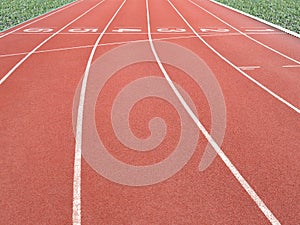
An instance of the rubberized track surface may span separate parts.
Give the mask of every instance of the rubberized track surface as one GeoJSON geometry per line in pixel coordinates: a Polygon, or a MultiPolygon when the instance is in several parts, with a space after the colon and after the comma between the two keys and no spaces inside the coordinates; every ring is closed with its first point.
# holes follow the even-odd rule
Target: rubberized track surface
{"type": "MultiPolygon", "coordinates": [[[[299,112],[300,104],[300,43],[299,39],[211,2],[198,0],[188,1],[173,0],[169,1],[111,0],[81,0],[53,12],[0,33],[0,88],[1,148],[0,192],[1,224],[256,224],[300,224],[299,166],[300,132],[299,112]],[[200,127],[186,114],[188,127],[198,131],[196,136],[189,132],[191,143],[196,139],[196,147],[190,159],[175,175],[151,185],[125,185],[100,174],[80,153],[89,140],[78,141],[84,137],[85,126],[78,126],[78,98],[84,84],[83,76],[94,72],[97,60],[114,68],[122,58],[104,62],[102,57],[130,42],[133,47],[142,46],[142,54],[161,56],[167,51],[160,49],[158,40],[173,44],[192,51],[205,63],[218,82],[226,107],[226,130],[222,143],[216,141],[218,155],[205,170],[199,171],[198,167],[208,142],[200,127]]],[[[150,95],[133,106],[130,113],[129,124],[135,136],[142,139],[151,136],[147,123],[154,117],[162,117],[168,129],[163,141],[149,152],[137,152],[121,142],[116,136],[112,121],[114,117],[110,115],[119,92],[131,82],[148,78],[164,79],[166,83],[159,87],[177,99],[165,78],[163,70],[158,63],[146,61],[130,65],[118,71],[107,81],[99,94],[95,108],[95,122],[98,134],[110,154],[129,165],[141,166],[155,164],[169,157],[181,138],[181,118],[171,104],[162,99],[150,95]]],[[[213,129],[213,114],[210,107],[216,103],[210,103],[200,85],[183,71],[165,63],[164,68],[170,79],[189,94],[194,106],[189,105],[199,120],[209,132],[213,129]]],[[[176,58],[189,68],[194,66],[191,60],[171,52],[169,58],[176,58]]],[[[129,104],[129,99],[123,98],[123,105],[129,104]]],[[[131,177],[127,182],[138,182],[131,177]]],[[[189,102],[181,89],[185,101],[189,102]]],[[[80,121],[85,122],[86,116],[80,121]]]]}

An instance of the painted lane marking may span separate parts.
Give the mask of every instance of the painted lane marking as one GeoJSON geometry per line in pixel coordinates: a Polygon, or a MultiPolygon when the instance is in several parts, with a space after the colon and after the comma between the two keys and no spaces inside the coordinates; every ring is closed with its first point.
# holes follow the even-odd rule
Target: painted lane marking
{"type": "MultiPolygon", "coordinates": [[[[50,33],[54,31],[54,29],[52,28],[43,28],[31,27],[33,28],[28,28],[23,30],[24,33],[50,33]]],[[[93,33],[98,32],[98,28],[72,28],[68,30],[68,33],[86,33],[91,32],[93,33]]],[[[64,32],[59,33],[62,34],[64,34],[64,32]]]]}
{"type": "MultiPolygon", "coordinates": [[[[202,36],[216,37],[220,37],[237,36],[241,36],[243,35],[239,33],[229,32],[227,33],[215,33],[199,34],[202,36]]],[[[251,32],[247,33],[250,35],[270,35],[270,33],[258,32],[260,33],[254,32],[249,33],[251,32]]],[[[276,34],[277,35],[283,35],[283,33],[281,32],[276,32],[272,33],[272,35],[276,34]]]]}
{"type": "MultiPolygon", "coordinates": [[[[217,153],[223,161],[225,164],[230,170],[234,176],[249,195],[253,200],[266,217],[273,225],[280,225],[280,223],[270,210],[261,199],[254,190],[231,162],[224,152],[223,151],[216,143],[213,139],[205,129],[200,122],[197,117],[193,117],[194,120],[198,126],[201,131],[209,142],[214,148],[217,153]]],[[[177,13],[182,19],[198,37],[198,38],[212,50],[220,56],[222,56],[217,52],[200,37],[194,29],[177,9],[172,3],[168,0],[169,3],[177,13]]],[[[234,67],[238,70],[242,72],[244,72],[235,66],[234,67]]],[[[226,58],[226,62],[230,62],[227,60],[226,58]]],[[[221,57],[225,59],[223,56],[221,57]]],[[[233,65],[232,63],[229,64],[233,65]]]]}
{"type": "Polygon", "coordinates": [[[273,32],[276,30],[270,29],[245,29],[246,32],[273,32]]]}
{"type": "Polygon", "coordinates": [[[200,31],[205,33],[208,32],[219,33],[223,33],[230,32],[230,30],[226,28],[200,28],[200,31]]]}
{"type": "MultiPolygon", "coordinates": [[[[24,33],[50,33],[54,31],[54,29],[52,28],[47,28],[31,27],[33,28],[28,28],[23,30],[24,33]]],[[[141,33],[143,29],[139,28],[117,28],[112,30],[113,33],[141,33]]],[[[96,33],[98,32],[98,28],[72,28],[68,30],[67,33],[87,33],[89,32],[96,33]]],[[[186,32],[186,29],[182,28],[157,28],[157,32],[162,33],[171,33],[176,32],[181,33],[186,32]]],[[[62,32],[59,34],[67,34],[63,32],[62,32]]],[[[146,34],[148,33],[143,33],[146,34]]]]}
{"type": "MultiPolygon", "coordinates": [[[[237,36],[241,36],[242,34],[234,32],[227,32],[225,33],[201,33],[200,35],[204,37],[220,37],[237,36]]],[[[56,35],[70,35],[74,34],[79,35],[98,35],[102,33],[100,32],[84,32],[86,33],[81,32],[77,33],[67,32],[60,32],[60,33],[56,35]]],[[[12,34],[14,35],[42,35],[46,33],[17,33],[19,32],[12,34]]],[[[118,35],[120,34],[124,35],[129,34],[133,34],[133,32],[122,33],[114,32],[106,32],[106,34],[114,35],[118,35]]],[[[256,32],[250,33],[247,34],[256,35],[270,35],[270,33],[259,32],[259,33],[256,32]]],[[[280,32],[273,32],[272,35],[285,35],[284,33],[280,32]]],[[[136,32],[135,35],[143,35],[148,33],[140,32],[136,32]]],[[[153,34],[160,34],[163,32],[150,32],[153,34]]],[[[184,34],[194,34],[191,32],[184,32],[184,34]]]]}
{"type": "Polygon", "coordinates": [[[131,33],[132,32],[142,32],[142,29],[140,28],[118,28],[111,31],[113,32],[122,33],[127,32],[131,33]]]}
{"type": "Polygon", "coordinates": [[[95,54],[97,48],[104,34],[119,12],[125,3],[127,1],[125,0],[124,1],[109,21],[96,41],[90,54],[86,67],[82,82],[78,107],[77,119],[76,128],[76,144],[75,148],[74,167],[73,191],[73,204],[72,221],[73,225],[81,225],[81,168],[82,146],[82,140],[83,118],[83,113],[85,98],[87,84],[89,73],[93,58],[95,54]]]}
{"type": "Polygon", "coordinates": [[[284,65],[286,66],[281,66],[284,68],[300,68],[300,65],[284,65]]]}
{"type": "MultiPolygon", "coordinates": [[[[243,35],[240,33],[236,33],[226,28],[203,28],[199,27],[200,31],[202,34],[200,35],[225,35],[229,34],[234,35],[243,35]]],[[[99,34],[102,33],[97,31],[100,29],[96,28],[82,27],[80,28],[72,28],[70,29],[66,32],[60,32],[60,34],[79,33],[95,33],[99,34]]],[[[14,34],[18,34],[31,33],[38,34],[51,33],[55,30],[52,28],[48,28],[33,27],[22,30],[23,33],[19,33],[15,32],[14,34]]],[[[145,34],[141,28],[116,28],[112,30],[112,33],[120,33],[124,34],[129,33],[140,33],[145,34]]],[[[185,28],[176,28],[164,27],[162,28],[158,28],[155,30],[159,33],[188,33],[185,28]]],[[[251,30],[249,29],[244,30],[250,34],[270,34],[270,31],[274,32],[271,34],[282,34],[282,32],[275,32],[274,30],[270,29],[255,29],[251,30]]],[[[154,32],[151,33],[154,34],[154,32]]]]}
{"type": "Polygon", "coordinates": [[[23,32],[28,33],[48,33],[53,31],[55,29],[51,28],[27,28],[29,29],[24,29],[23,32]]]}
{"type": "Polygon", "coordinates": [[[186,32],[186,29],[184,28],[159,28],[158,27],[157,32],[168,33],[179,33],[186,32]]]}
{"type": "MultiPolygon", "coordinates": [[[[217,55],[223,60],[230,65],[244,76],[268,93],[292,109],[298,113],[300,113],[300,109],[299,109],[295,106],[275,93],[259,82],[246,73],[240,69],[215,49],[199,35],[189,23],[175,7],[169,0],[168,1],[172,6],[174,9],[191,29],[200,40],[217,55]]],[[[191,2],[197,6],[199,6],[198,5],[189,0],[191,2]]]]}
{"type": "MultiPolygon", "coordinates": [[[[66,51],[70,50],[81,49],[91,48],[94,46],[92,45],[85,45],[83,46],[78,46],[62,48],[57,48],[45,50],[37,51],[33,54],[45,53],[52,52],[66,51]]],[[[104,46],[117,45],[132,43],[144,42],[148,42],[148,39],[142,39],[140,40],[128,41],[114,42],[110,42],[102,44],[99,44],[98,47],[104,46]]],[[[190,35],[192,36],[183,36],[173,37],[161,38],[157,38],[153,39],[154,41],[169,40],[183,39],[198,38],[194,35],[190,35]]],[[[20,53],[6,54],[0,55],[0,58],[16,56],[29,54],[27,53],[29,52],[22,52],[24,53],[20,53]]]]}
{"type": "Polygon", "coordinates": [[[88,10],[84,12],[84,13],[77,17],[66,25],[53,34],[42,42],[31,51],[22,59],[5,75],[1,78],[0,83],[1,86],[13,72],[28,58],[37,50],[60,32],[70,25],[75,22],[79,19],[84,16],[95,8],[99,5],[105,1],[106,0],[102,0],[102,1],[98,3],[92,7],[88,10]]]}
{"type": "Polygon", "coordinates": [[[94,33],[98,32],[98,29],[96,28],[71,28],[73,29],[69,29],[68,32],[73,33],[87,33],[89,32],[94,33]]]}
{"type": "Polygon", "coordinates": [[[75,1],[66,5],[63,6],[57,10],[49,14],[48,13],[50,12],[47,13],[43,16],[39,18],[38,17],[32,21],[28,23],[27,22],[29,21],[22,22],[25,23],[26,23],[22,26],[9,32],[2,35],[0,35],[0,39],[10,34],[14,33],[14,32],[24,28],[25,27],[37,22],[50,16],[55,14],[68,8],[77,4],[83,0],[79,0],[81,1],[75,1]]]}
{"type": "MultiPolygon", "coordinates": [[[[38,51],[34,52],[34,54],[52,52],[63,51],[77,49],[87,48],[91,48],[94,46],[92,45],[85,45],[83,46],[78,46],[62,48],[57,48],[45,50],[38,51]]],[[[154,41],[167,40],[185,39],[194,38],[198,38],[197,36],[193,35],[190,35],[186,36],[171,37],[161,38],[157,38],[153,39],[154,41]]],[[[139,39],[141,40],[129,41],[115,42],[111,42],[103,44],[98,45],[98,47],[102,46],[113,45],[128,44],[126,43],[138,42],[149,41],[144,39],[139,39]]],[[[224,34],[203,34],[200,36],[204,37],[227,36],[240,35],[242,34],[236,33],[228,33],[224,34]]],[[[0,55],[0,58],[16,56],[25,55],[29,53],[30,52],[22,52],[20,53],[16,53],[4,54],[0,55]]],[[[98,35],[102,33],[77,33],[80,34],[98,35]]],[[[286,66],[282,66],[285,67],[298,67],[298,65],[288,65],[286,66]]],[[[70,35],[70,33],[60,33],[57,35],[70,35]]],[[[112,33],[106,32],[106,36],[108,34],[114,34],[116,33],[112,33]]],[[[13,33],[16,34],[25,34],[23,33],[13,33]]],[[[146,33],[137,33],[140,34],[148,34],[146,33]]],[[[281,35],[284,33],[276,33],[281,35]]],[[[152,34],[159,34],[157,33],[153,33],[152,31],[152,34]]],[[[122,33],[125,34],[131,34],[129,33],[122,33]]]]}
{"type": "Polygon", "coordinates": [[[192,4],[196,6],[202,10],[206,12],[223,23],[230,27],[244,36],[260,45],[268,49],[273,52],[278,54],[285,58],[290,60],[298,64],[300,64],[300,62],[295,59],[292,58],[284,54],[261,42],[255,39],[243,32],[236,28],[231,25],[214,14],[205,9],[197,4],[191,0],[188,1],[192,3],[192,4]]]}
{"type": "Polygon", "coordinates": [[[253,70],[261,68],[260,66],[240,66],[242,67],[237,67],[240,68],[240,69],[245,71],[252,70],[253,70]]]}
{"type": "MultiPolygon", "coordinates": [[[[183,98],[180,93],[175,86],[165,70],[157,54],[151,38],[148,3],[148,0],[146,0],[147,6],[148,30],[148,36],[152,51],[158,63],[160,68],[167,80],[169,84],[186,110],[197,126],[202,133],[228,168],[244,189],[250,196],[254,201],[259,208],[269,220],[272,224],[276,225],[281,224],[257,194],[254,190],[231,162],[224,152],[215,141],[208,132],[188,105],[183,98]]],[[[193,28],[169,0],[168,1],[169,3],[177,13],[197,36],[201,38],[193,28]]]]}

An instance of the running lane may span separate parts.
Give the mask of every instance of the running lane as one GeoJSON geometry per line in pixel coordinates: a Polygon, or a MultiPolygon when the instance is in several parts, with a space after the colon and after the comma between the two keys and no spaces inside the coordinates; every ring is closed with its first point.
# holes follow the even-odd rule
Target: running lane
{"type": "Polygon", "coordinates": [[[228,23],[233,27],[241,31],[246,33],[250,33],[249,36],[278,51],[299,61],[300,61],[300,48],[295,46],[299,46],[299,38],[293,36],[278,30],[265,24],[261,23],[246,16],[240,14],[229,9],[219,6],[211,1],[205,1],[205,4],[201,4],[201,1],[193,0],[193,2],[199,5],[224,21],[228,23]],[[239,18],[238,20],[234,19],[237,15],[239,18]],[[259,35],[262,34],[267,34],[269,35],[259,35]]]}
{"type": "Polygon", "coordinates": [[[93,1],[82,1],[54,14],[50,16],[38,21],[38,22],[26,25],[25,23],[23,28],[17,31],[4,36],[0,40],[0,44],[1,48],[0,52],[1,58],[0,62],[1,72],[1,78],[18,62],[24,58],[26,54],[19,55],[18,53],[27,53],[33,50],[37,46],[41,43],[48,38],[53,35],[63,27],[69,23],[75,20],[92,7],[96,5],[97,2],[93,1]],[[16,55],[10,55],[12,54],[18,54],[16,55]]]}
{"type": "Polygon", "coordinates": [[[200,35],[208,33],[213,34],[220,34],[216,36],[203,36],[203,39],[231,62],[246,73],[298,108],[300,107],[300,100],[298,92],[300,84],[299,76],[300,68],[300,54],[299,39],[283,32],[275,29],[239,14],[226,9],[209,1],[188,1],[179,5],[183,14],[200,35]],[[280,36],[281,41],[271,39],[266,41],[270,35],[273,36],[280,36]],[[228,32],[234,32],[236,35],[227,35],[228,32]],[[264,42],[259,42],[255,37],[259,37],[264,42]],[[227,11],[227,16],[224,15],[227,11]]]}
{"type": "MultiPolygon", "coordinates": [[[[298,113],[286,106],[240,74],[226,63],[203,44],[205,40],[207,44],[216,49],[223,48],[224,44],[221,42],[217,45],[211,44],[210,40],[215,37],[203,37],[202,42],[199,38],[196,43],[184,43],[183,39],[179,43],[185,46],[193,46],[191,49],[199,54],[212,69],[222,88],[226,103],[227,111],[227,126],[225,138],[221,147],[250,184],[279,220],[285,223],[292,224],[296,223],[299,219],[297,215],[298,208],[297,203],[299,200],[297,193],[297,187],[299,183],[297,176],[299,170],[299,166],[296,159],[300,157],[297,151],[299,147],[299,131],[298,113]]],[[[208,13],[199,11],[198,7],[193,8],[186,2],[173,1],[175,8],[181,12],[183,16],[195,31],[200,33],[199,28],[205,23],[208,28],[215,30],[219,28],[220,24],[212,17],[207,17],[208,13]]],[[[290,100],[299,99],[299,95],[288,96],[290,100]]],[[[235,51],[234,45],[229,45],[232,47],[226,52],[235,51]]],[[[243,57],[242,55],[236,54],[235,61],[243,57]]],[[[281,87],[280,81],[274,79],[274,83],[281,87]]],[[[240,41],[236,41],[235,46],[240,46],[240,41]]],[[[257,54],[251,53],[253,59],[257,54]]],[[[228,45],[232,42],[225,42],[228,45]]],[[[264,59],[269,59],[266,55],[264,59]]],[[[296,88],[291,84],[291,88],[296,88]]],[[[224,25],[220,28],[226,28],[224,25]]],[[[232,208],[237,205],[233,204],[232,208]]]]}
{"type": "MultiPolygon", "coordinates": [[[[82,76],[91,49],[85,49],[50,52],[31,55],[1,86],[0,90],[1,118],[1,161],[2,168],[0,173],[1,179],[1,222],[5,224],[72,224],[72,196],[74,149],[75,144],[72,126],[72,106],[75,89],[82,76]]],[[[100,29],[104,27],[122,1],[108,1],[99,5],[76,22],[76,26],[85,27],[94,26],[96,22],[100,29]]],[[[45,44],[45,49],[57,48],[56,38],[60,38],[60,42],[67,44],[71,39],[71,35],[62,37],[56,36],[45,44]]],[[[85,12],[101,1],[84,1],[81,12],[78,7],[75,17],[85,12]]],[[[91,36],[81,36],[79,45],[93,45],[96,39],[91,36]]],[[[52,18],[52,24],[55,24],[55,18],[52,18]]],[[[65,14],[66,18],[70,19],[69,15],[65,14]]],[[[39,26],[39,22],[34,25],[39,26]]]]}
{"type": "MultiPolygon", "coordinates": [[[[0,162],[3,168],[0,173],[1,221],[6,224],[72,224],[72,213],[75,141],[74,126],[76,119],[76,97],[73,104],[74,96],[79,86],[95,41],[105,31],[93,59],[91,74],[98,74],[92,84],[102,83],[105,78],[104,69],[111,68],[115,71],[102,88],[93,109],[97,134],[109,154],[128,165],[138,166],[150,166],[160,163],[167,167],[149,175],[132,174],[130,166],[124,171],[109,163],[97,165],[102,169],[111,168],[111,173],[104,175],[93,165],[100,159],[91,157],[85,152],[81,167],[81,224],[268,224],[269,221],[218,156],[207,169],[200,172],[198,168],[207,145],[207,141],[178,102],[154,59],[147,36],[149,24],[158,56],[168,55],[171,61],[195,69],[194,61],[185,55],[184,47],[193,52],[206,63],[218,81],[226,104],[226,130],[223,142],[218,143],[230,160],[270,210],[282,224],[298,224],[299,180],[299,114],[247,79],[208,48],[193,32],[173,8],[176,7],[206,41],[239,66],[250,66],[246,64],[240,65],[245,59],[236,48],[248,48],[239,42],[246,42],[259,53],[260,59],[270,57],[278,67],[282,61],[273,52],[269,52],[260,45],[250,43],[247,38],[190,2],[173,0],[174,7],[166,1],[149,1],[149,22],[147,18],[146,1],[127,0],[123,6],[121,0],[106,0],[58,33],[27,59],[0,87],[1,129],[0,147],[2,155],[0,162]],[[152,185],[136,187],[113,181],[111,174],[120,176],[122,181],[134,184],[141,179],[151,183],[156,177],[170,172],[165,163],[178,147],[182,147],[180,156],[188,162],[174,175],[163,181],[152,185]],[[148,59],[142,62],[130,64],[136,53],[148,59]],[[166,48],[158,39],[181,46],[176,48],[166,48]],[[230,29],[228,37],[222,32],[216,32],[219,28],[223,31],[230,29]],[[127,66],[118,71],[118,65],[126,62],[127,66]],[[173,100],[173,105],[158,94],[173,100]],[[225,38],[227,45],[231,48],[223,47],[225,38]],[[139,152],[140,148],[149,151],[139,152]],[[165,121],[163,125],[158,117],[165,121]]],[[[210,101],[205,94],[207,90],[202,78],[196,81],[186,72],[172,64],[163,64],[172,80],[180,87],[179,91],[208,131],[212,132],[215,124],[211,121],[224,122],[211,110],[222,102],[210,101]]],[[[47,24],[42,20],[30,25],[28,29],[45,28],[54,29],[45,34],[43,29],[34,34],[24,34],[21,30],[2,39],[9,47],[4,54],[27,52],[74,19],[101,1],[85,0],[70,14],[66,12],[78,4],[69,8],[57,18],[53,15],[47,24]],[[16,36],[31,38],[32,46],[13,44],[16,36]]],[[[289,54],[291,47],[299,39],[289,39],[280,46],[268,39],[267,30],[262,35],[253,30],[246,33],[255,37],[259,36],[264,43],[297,60],[297,48],[289,54]]],[[[293,72],[285,84],[288,90],[281,91],[283,81],[277,77],[274,91],[296,104],[295,86],[291,81],[295,77],[293,72]]],[[[13,56],[1,56],[1,75],[21,58],[25,54],[13,56]],[[9,58],[13,61],[3,62],[9,58]]],[[[255,29],[261,25],[244,17],[239,19],[227,20],[235,26],[255,29]],[[246,21],[244,26],[237,21],[246,21]]],[[[221,10],[209,1],[194,1],[224,19],[229,11],[221,10]]],[[[270,80],[268,72],[262,82],[269,87],[270,80]]],[[[265,60],[264,67],[273,72],[270,61],[265,60]]],[[[83,140],[85,144],[93,146],[93,138],[83,140]]],[[[89,93],[94,92],[93,85],[87,87],[89,93]]],[[[249,57],[255,60],[256,56],[252,51],[249,57]]],[[[245,72],[257,75],[255,70],[245,72]]],[[[174,166],[178,161],[171,161],[174,166]]]]}
{"type": "MultiPolygon", "coordinates": [[[[232,161],[257,192],[266,204],[280,220],[289,213],[287,220],[292,222],[295,212],[290,212],[289,207],[277,209],[278,201],[285,205],[291,204],[297,193],[294,185],[290,186],[285,185],[287,180],[296,180],[297,161],[290,155],[292,151],[297,154],[295,147],[296,133],[296,127],[290,127],[295,121],[296,113],[288,108],[243,77],[214,54],[200,41],[194,37],[188,37],[193,32],[180,18],[168,3],[164,1],[157,2],[151,1],[149,5],[151,29],[154,39],[167,39],[182,46],[190,49],[199,55],[208,65],[212,70],[220,83],[226,103],[227,111],[227,128],[222,147],[232,161]],[[290,149],[289,153],[282,151],[286,148],[290,149]],[[292,137],[294,142],[286,142],[292,137]],[[269,134],[273,128],[277,131],[269,134]],[[289,160],[283,162],[281,157],[289,160]],[[282,113],[288,116],[281,118],[282,113]],[[162,27],[164,32],[158,32],[162,27]],[[224,74],[231,75],[226,78],[224,74]],[[288,189],[290,196],[286,195],[288,189]],[[271,115],[267,110],[272,110],[271,115]],[[258,104],[257,98],[261,100],[258,104]]],[[[120,224],[173,224],[196,224],[200,221],[205,224],[219,224],[238,223],[247,224],[268,223],[268,220],[229,171],[220,158],[216,158],[208,170],[199,173],[198,166],[207,143],[202,135],[196,145],[196,150],[192,157],[182,170],[166,181],[153,185],[142,187],[132,187],[112,182],[97,173],[91,166],[89,160],[84,160],[82,166],[82,224],[120,224]]],[[[169,156],[176,146],[180,135],[180,119],[166,102],[155,98],[148,98],[135,104],[130,115],[129,123],[133,133],[142,139],[146,138],[150,135],[146,123],[153,117],[159,116],[163,118],[168,126],[168,133],[161,145],[149,152],[138,153],[121,143],[116,136],[112,123],[113,117],[110,113],[121,89],[133,81],[149,75],[163,78],[158,66],[154,64],[143,63],[136,65],[132,65],[116,73],[105,85],[98,97],[96,108],[96,122],[98,134],[108,152],[120,161],[137,166],[148,165],[162,161],[169,156]]],[[[189,93],[195,104],[199,117],[206,127],[210,130],[210,116],[208,103],[201,89],[187,74],[167,64],[167,70],[173,80],[189,93]]],[[[113,28],[118,27],[144,27],[146,22],[145,2],[128,1],[115,20],[121,22],[127,19],[128,24],[113,24],[113,28]],[[141,14],[135,15],[126,12],[134,7],[138,7],[141,14]]],[[[165,81],[165,88],[171,96],[172,92],[165,81]]],[[[188,119],[187,126],[195,127],[192,121],[188,119]]],[[[123,98],[125,108],[129,101],[123,98]]],[[[180,59],[180,54],[171,56],[180,59]]],[[[146,45],[144,51],[150,50],[146,45]]],[[[109,41],[111,36],[105,36],[109,41]]],[[[159,53],[163,50],[157,49],[159,53]]],[[[190,59],[181,58],[186,61],[190,59]]]]}

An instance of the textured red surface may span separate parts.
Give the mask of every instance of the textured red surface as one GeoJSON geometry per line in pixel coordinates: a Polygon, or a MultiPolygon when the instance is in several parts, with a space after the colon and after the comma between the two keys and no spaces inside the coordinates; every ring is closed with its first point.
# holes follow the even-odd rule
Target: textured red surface
{"type": "MultiPolygon", "coordinates": [[[[0,147],[1,151],[0,164],[0,210],[1,224],[72,224],[73,167],[75,143],[72,125],[72,110],[75,91],[84,71],[91,49],[99,34],[66,34],[70,28],[97,28],[101,32],[122,2],[107,0],[68,27],[63,33],[55,36],[39,49],[44,51],[63,48],[72,48],[33,54],[0,86],[0,129],[1,134],[0,147]]],[[[217,79],[223,92],[227,111],[227,126],[222,148],[232,162],[282,224],[299,224],[299,185],[300,134],[299,114],[280,102],[244,77],[210,50],[197,37],[187,38],[192,32],[176,13],[167,1],[149,1],[150,19],[153,39],[160,38],[187,37],[167,40],[191,50],[204,60],[217,79]],[[187,33],[156,33],[157,28],[185,28],[187,33]]],[[[94,171],[83,158],[82,162],[82,224],[269,224],[268,220],[237,181],[219,157],[203,172],[199,172],[198,166],[208,141],[201,134],[196,151],[185,167],[172,177],[159,184],[143,187],[130,187],[111,182],[94,171]]],[[[150,97],[135,105],[130,116],[130,124],[136,137],[146,138],[149,134],[147,123],[152,117],[157,116],[164,118],[168,127],[168,133],[163,143],[154,150],[146,153],[138,153],[125,147],[116,138],[111,126],[110,109],[115,96],[126,84],[138,78],[150,75],[164,77],[156,64],[147,62],[130,66],[116,73],[110,80],[100,94],[96,106],[96,121],[98,132],[111,154],[120,160],[133,165],[145,165],[158,162],[167,157],[177,143],[180,132],[180,120],[174,109],[162,99],[150,97]]],[[[299,91],[299,68],[285,68],[281,66],[297,64],[240,35],[204,36],[208,43],[237,66],[260,66],[261,68],[245,72],[299,108],[300,104],[299,91]]],[[[78,4],[29,26],[54,28],[54,32],[47,34],[25,34],[19,31],[0,39],[0,75],[1,79],[24,55],[8,56],[3,55],[29,52],[37,45],[56,31],[99,2],[95,0],[84,0],[78,4]]],[[[141,40],[147,40],[146,1],[128,0],[108,29],[100,44],[141,40]],[[141,28],[142,34],[113,34],[111,30],[120,28],[141,28]]],[[[171,66],[165,66],[172,80],[188,91],[196,106],[200,120],[209,131],[211,121],[208,103],[200,88],[183,72],[171,66]]],[[[197,31],[201,28],[227,28],[234,32],[231,28],[187,1],[173,0],[173,4],[197,31]]],[[[300,40],[276,30],[277,34],[250,34],[253,38],[299,61],[300,51],[300,40]]],[[[269,27],[217,5],[209,1],[194,1],[238,29],[269,27]]],[[[117,44],[98,47],[95,59],[117,46],[117,44]]]]}

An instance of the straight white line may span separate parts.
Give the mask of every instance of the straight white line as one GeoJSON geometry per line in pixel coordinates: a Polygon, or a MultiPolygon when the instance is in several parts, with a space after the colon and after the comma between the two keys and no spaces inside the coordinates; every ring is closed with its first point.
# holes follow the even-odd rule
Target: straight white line
{"type": "MultiPolygon", "coordinates": [[[[51,13],[48,12],[43,15],[39,15],[38,17],[30,19],[30,20],[24,22],[22,23],[27,23],[25,24],[22,26],[9,32],[2,35],[0,35],[0,39],[23,28],[39,21],[57,13],[66,9],[77,4],[82,1],[82,0],[80,1],[74,1],[70,3],[60,7],[61,8],[56,9],[51,13]],[[31,20],[33,20],[30,22],[29,21],[31,20]],[[28,24],[27,22],[29,22],[28,24]]],[[[7,28],[10,29],[12,28],[7,28]]],[[[19,25],[21,25],[20,23],[19,25]]],[[[18,26],[17,24],[16,26],[18,26]]],[[[5,32],[4,30],[3,32],[5,32]]]]}
{"type": "MultiPolygon", "coordinates": [[[[34,52],[34,54],[44,53],[53,52],[63,51],[79,49],[91,48],[94,46],[92,45],[87,45],[83,46],[79,46],[62,48],[44,50],[34,52]]],[[[104,46],[117,45],[125,44],[129,43],[148,42],[148,39],[142,39],[140,40],[129,41],[113,42],[105,43],[103,44],[99,44],[98,47],[104,46]]],[[[184,39],[197,38],[197,36],[193,35],[189,35],[191,36],[181,36],[165,38],[160,38],[152,39],[156,41],[163,40],[169,40],[184,39]]],[[[0,55],[0,59],[1,58],[24,55],[28,54],[28,52],[25,52],[21,53],[17,53],[0,55]]]]}
{"type": "MultiPolygon", "coordinates": [[[[100,32],[88,32],[84,33],[84,32],[79,33],[73,32],[62,32],[58,34],[61,35],[98,35],[102,33],[100,32]]],[[[125,35],[123,34],[132,35],[144,35],[148,33],[142,32],[107,32],[106,35],[125,35]]],[[[14,33],[14,35],[40,35],[51,34],[54,32],[46,32],[46,33],[41,32],[33,33],[35,32],[29,33],[31,32],[25,33],[22,32],[18,33],[14,33]]],[[[193,33],[183,32],[179,33],[169,32],[170,33],[164,32],[154,32],[151,34],[168,34],[172,35],[181,34],[191,34],[193,33]]]]}
{"type": "Polygon", "coordinates": [[[77,118],[76,129],[76,144],[75,148],[74,169],[73,192],[73,208],[72,219],[73,225],[81,225],[81,165],[82,143],[82,129],[84,104],[87,84],[87,82],[92,61],[95,54],[97,48],[104,34],[123,6],[127,0],[124,1],[112,17],[96,41],[89,57],[82,82],[79,101],[77,118]]]}
{"type": "Polygon", "coordinates": [[[249,32],[273,32],[276,30],[270,29],[247,29],[244,31],[249,32]]]}
{"type": "Polygon", "coordinates": [[[102,0],[102,1],[98,3],[94,6],[73,20],[56,32],[42,42],[37,46],[22,59],[0,80],[0,85],[3,84],[3,83],[16,69],[28,58],[38,49],[42,46],[57,34],[76,21],[88,13],[99,5],[106,0],[102,0]]]}
{"type": "Polygon", "coordinates": [[[209,0],[212,2],[216,4],[220,5],[233,11],[238,12],[238,13],[246,16],[253,19],[270,26],[286,33],[296,37],[299,38],[300,38],[300,34],[297,33],[289,30],[280,26],[267,21],[257,17],[244,12],[234,8],[226,5],[222,3],[218,2],[214,0],[209,0]]]}
{"type": "MultiPolygon", "coordinates": [[[[222,149],[218,145],[205,128],[190,108],[181,95],[179,91],[178,91],[168,75],[159,59],[158,55],[157,55],[153,44],[151,44],[151,48],[160,67],[169,84],[188,113],[210,144],[215,150],[225,164],[244,189],[250,196],[269,221],[274,225],[278,225],[281,223],[277,219],[257,194],[254,190],[240,173],[237,169],[231,162],[222,149]]],[[[195,31],[191,26],[170,1],[168,0],[169,3],[177,13],[192,30],[195,31]]],[[[149,33],[149,37],[150,43],[152,43],[150,30],[149,33]]],[[[147,10],[148,10],[148,0],[146,0],[147,4],[147,10]]],[[[149,18],[149,12],[147,11],[147,15],[149,18]]],[[[149,30],[151,25],[148,25],[149,30]]]]}
{"type": "Polygon", "coordinates": [[[239,66],[241,67],[237,67],[240,68],[242,70],[253,70],[261,68],[260,66],[239,66]]]}
{"type": "MultiPolygon", "coordinates": [[[[240,36],[243,34],[237,33],[229,32],[227,33],[207,33],[199,34],[202,36],[240,36]]],[[[246,34],[253,35],[271,35],[269,34],[276,35],[284,35],[284,33],[280,32],[271,32],[273,33],[265,32],[249,32],[246,34]]],[[[57,35],[97,35],[101,34],[99,32],[97,33],[70,33],[62,32],[57,35]]],[[[122,35],[126,34],[131,35],[143,35],[148,33],[141,33],[143,32],[135,33],[120,33],[108,32],[105,34],[116,35],[122,35]]],[[[25,33],[22,32],[18,33],[14,33],[14,35],[40,35],[51,34],[54,32],[40,33],[25,33]]],[[[156,32],[152,32],[152,34],[171,34],[169,35],[180,34],[178,33],[166,33],[156,32]]],[[[193,34],[191,33],[186,33],[186,32],[183,34],[193,34]]]]}
{"type": "Polygon", "coordinates": [[[292,109],[298,113],[300,113],[300,109],[299,109],[295,106],[276,94],[272,91],[262,84],[243,71],[226,58],[222,55],[203,39],[195,30],[189,23],[176,8],[169,0],[168,1],[174,9],[182,19],[189,27],[200,40],[217,55],[228,64],[238,71],[239,72],[245,77],[247,78],[265,91],[281,102],[288,106],[288,107],[292,109]]]}
{"type": "Polygon", "coordinates": [[[290,60],[298,64],[300,64],[300,62],[295,59],[292,58],[280,52],[265,44],[255,39],[248,35],[236,28],[231,25],[225,21],[215,15],[202,7],[195,3],[191,0],[188,1],[190,2],[196,6],[209,14],[223,23],[235,30],[244,36],[260,45],[272,51],[273,52],[278,54],[285,58],[290,60]]]}
{"type": "Polygon", "coordinates": [[[296,68],[300,67],[300,65],[286,65],[281,67],[285,68],[296,68]]]}
{"type": "MultiPolygon", "coordinates": [[[[235,33],[231,32],[233,33],[229,32],[231,33],[219,33],[213,34],[215,33],[205,34],[201,34],[201,36],[205,36],[218,37],[235,36],[239,36],[243,35],[239,33],[235,33]]],[[[271,35],[269,34],[276,35],[274,34],[278,35],[282,35],[284,33],[280,32],[267,33],[265,32],[250,32],[247,34],[254,35],[271,35]]]]}

